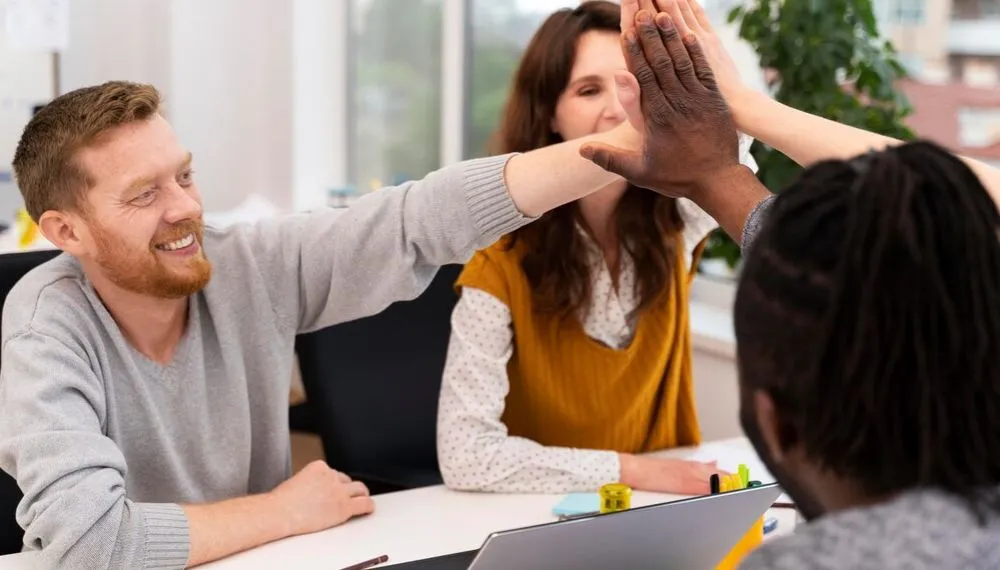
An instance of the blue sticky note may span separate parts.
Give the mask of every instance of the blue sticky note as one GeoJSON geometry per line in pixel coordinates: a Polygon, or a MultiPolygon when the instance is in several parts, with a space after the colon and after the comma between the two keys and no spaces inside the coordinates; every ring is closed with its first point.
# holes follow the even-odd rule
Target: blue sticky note
{"type": "Polygon", "coordinates": [[[576,515],[595,512],[600,511],[600,499],[598,493],[570,493],[562,501],[553,508],[553,515],[558,516],[576,515]]]}

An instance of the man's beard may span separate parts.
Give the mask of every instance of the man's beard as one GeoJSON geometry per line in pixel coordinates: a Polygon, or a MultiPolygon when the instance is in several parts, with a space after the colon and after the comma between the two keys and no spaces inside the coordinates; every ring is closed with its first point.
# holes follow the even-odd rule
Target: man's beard
{"type": "Polygon", "coordinates": [[[768,452],[768,448],[762,435],[752,407],[744,403],[740,410],[740,421],[743,431],[766,468],[771,474],[785,493],[791,498],[800,514],[808,521],[823,515],[824,510],[811,492],[807,491],[805,487],[799,484],[796,478],[777,466],[768,452]]]}
{"type": "Polygon", "coordinates": [[[93,234],[98,247],[98,253],[95,261],[106,277],[120,288],[136,293],[161,298],[184,298],[202,290],[211,279],[212,267],[201,248],[203,240],[203,223],[199,220],[189,220],[175,225],[155,237],[147,251],[140,252],[131,250],[102,227],[93,227],[93,234]],[[164,243],[181,238],[192,233],[199,245],[199,252],[183,260],[187,270],[178,271],[163,263],[152,243],[164,243]]]}

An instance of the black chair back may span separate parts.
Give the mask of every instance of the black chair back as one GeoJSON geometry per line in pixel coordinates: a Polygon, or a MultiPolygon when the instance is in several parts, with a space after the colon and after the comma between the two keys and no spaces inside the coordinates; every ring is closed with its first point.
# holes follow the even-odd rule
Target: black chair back
{"type": "Polygon", "coordinates": [[[436,419],[441,381],[451,329],[451,313],[458,299],[453,287],[462,267],[452,265],[442,267],[426,291],[416,300],[395,303],[379,314],[299,336],[296,345],[306,398],[322,440],[327,463],[332,467],[366,483],[373,494],[442,483],[436,452],[436,419]]]}
{"type": "MultiPolygon", "coordinates": [[[[24,532],[17,523],[15,517],[16,508],[23,496],[15,480],[5,472],[0,471],[0,555],[21,552],[24,532]]],[[[60,251],[45,250],[39,251],[0,254],[0,310],[10,291],[17,282],[32,269],[56,256],[60,251]]]]}

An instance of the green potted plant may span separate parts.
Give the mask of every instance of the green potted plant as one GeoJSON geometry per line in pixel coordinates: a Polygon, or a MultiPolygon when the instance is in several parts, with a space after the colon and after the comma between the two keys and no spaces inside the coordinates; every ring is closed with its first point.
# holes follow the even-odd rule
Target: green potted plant
{"type": "MultiPolygon", "coordinates": [[[[773,96],[776,100],[795,108],[846,124],[900,139],[912,139],[914,135],[903,120],[913,111],[897,82],[907,75],[891,42],[880,36],[871,0],[752,0],[730,10],[728,21],[739,25],[739,37],[749,43],[759,56],[761,68],[766,71],[773,96]]],[[[755,140],[751,151],[759,166],[758,177],[772,192],[778,192],[793,180],[802,169],[781,153],[755,140]]],[[[711,236],[704,255],[707,260],[723,260],[731,270],[737,270],[740,254],[739,246],[720,230],[711,236]]]]}

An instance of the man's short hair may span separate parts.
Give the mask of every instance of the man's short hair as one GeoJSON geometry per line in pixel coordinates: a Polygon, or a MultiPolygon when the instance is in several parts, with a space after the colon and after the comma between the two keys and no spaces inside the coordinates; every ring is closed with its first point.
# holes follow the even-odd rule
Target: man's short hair
{"type": "Polygon", "coordinates": [[[36,223],[46,210],[76,210],[93,181],[77,160],[77,154],[80,149],[95,142],[105,133],[121,125],[150,119],[159,112],[161,99],[158,91],[151,85],[120,81],[114,81],[72,91],[58,97],[40,109],[25,127],[14,156],[13,171],[28,213],[36,223]]]}

